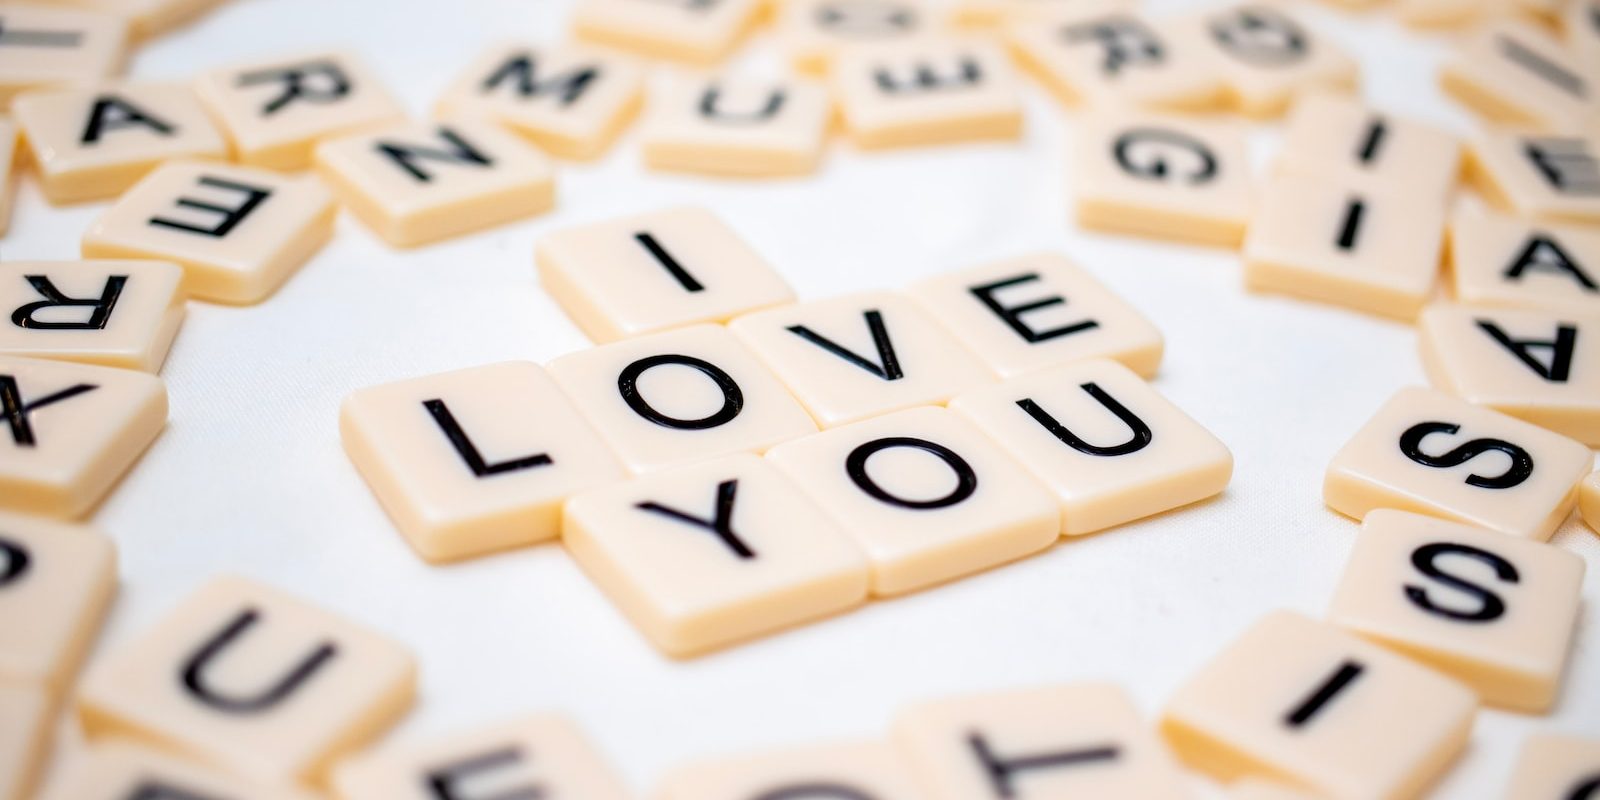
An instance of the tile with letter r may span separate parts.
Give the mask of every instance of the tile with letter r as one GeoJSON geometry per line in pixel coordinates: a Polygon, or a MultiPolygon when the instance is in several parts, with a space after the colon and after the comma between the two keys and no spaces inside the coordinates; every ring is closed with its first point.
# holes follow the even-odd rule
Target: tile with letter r
{"type": "Polygon", "coordinates": [[[937,34],[948,29],[949,13],[931,0],[791,0],[781,5],[777,21],[778,35],[793,67],[800,73],[820,76],[829,73],[841,50],[857,44],[891,42],[937,34]]]}
{"type": "Polygon", "coordinates": [[[54,715],[52,698],[41,684],[0,682],[0,800],[30,800],[47,759],[54,715]]]}
{"type": "Polygon", "coordinates": [[[1461,169],[1461,146],[1455,137],[1426,123],[1370,107],[1351,97],[1317,93],[1302,97],[1291,110],[1275,166],[1280,173],[1349,180],[1379,188],[1387,186],[1429,189],[1442,200],[1449,197],[1457,183],[1461,169]]]}
{"type": "Polygon", "coordinates": [[[117,587],[117,557],[114,542],[92,527],[0,512],[0,681],[48,685],[55,694],[74,680],[111,603],[117,587]]]}
{"type": "Polygon", "coordinates": [[[702,66],[713,64],[729,56],[766,13],[763,0],[579,0],[572,14],[572,31],[579,40],[623,50],[651,58],[672,60],[702,66]]]}
{"type": "Polygon", "coordinates": [[[825,88],[815,81],[791,78],[768,81],[725,74],[711,77],[682,77],[669,83],[652,101],[652,110],[641,130],[641,150],[645,165],[656,170],[736,177],[783,177],[813,173],[820,162],[832,117],[832,102],[825,88]]]}
{"type": "Polygon", "coordinates": [[[148,746],[125,741],[112,740],[99,743],[76,752],[61,768],[62,778],[53,782],[39,800],[157,800],[211,800],[216,797],[231,800],[313,800],[312,795],[285,784],[243,780],[235,774],[148,746]]]}
{"type": "Polygon", "coordinates": [[[1571,130],[1600,109],[1600,77],[1588,71],[1555,35],[1523,20],[1504,19],[1491,22],[1461,38],[1439,72],[1440,88],[1489,122],[1544,131],[1571,130]]]}
{"type": "Polygon", "coordinates": [[[1280,5],[1244,2],[1196,14],[1173,24],[1197,30],[1193,35],[1210,43],[1210,53],[1223,75],[1231,108],[1246,116],[1261,119],[1278,117],[1288,110],[1297,97],[1314,92],[1354,93],[1359,86],[1359,63],[1326,31],[1310,24],[1280,5]]]}
{"type": "Polygon", "coordinates": [[[822,743],[818,744],[697,760],[674,768],[660,781],[655,796],[661,800],[751,800],[755,798],[801,800],[812,797],[846,800],[914,800],[921,797],[906,764],[889,744],[881,742],[822,743]]]}
{"type": "Polygon", "coordinates": [[[1141,12],[1087,2],[1073,10],[1023,21],[1010,26],[1007,33],[1013,55],[1066,105],[1096,108],[1121,105],[1164,111],[1208,111],[1220,106],[1225,90],[1220,68],[1192,27],[1176,27],[1141,12]]]}
{"type": "Polygon", "coordinates": [[[1563,800],[1582,800],[1600,791],[1600,739],[1592,735],[1583,736],[1550,732],[1536,732],[1526,736],[1511,777],[1502,796],[1508,800],[1519,798],[1559,798],[1563,800]]]}
{"type": "Polygon", "coordinates": [[[1453,299],[1469,306],[1540,309],[1582,314],[1600,314],[1600,232],[1586,226],[1553,224],[1496,213],[1462,208],[1451,221],[1448,263],[1453,299]]]}
{"type": "Polygon", "coordinates": [[[939,36],[892,42],[855,45],[840,52],[832,73],[833,89],[848,136],[862,150],[1018,139],[1023,129],[1020,83],[1006,54],[995,44],[975,37],[939,36]]]}
{"type": "Polygon", "coordinates": [[[1497,207],[1524,217],[1546,222],[1565,222],[1592,226],[1600,223],[1600,135],[1587,136],[1575,134],[1531,134],[1509,130],[1482,131],[1468,148],[1467,173],[1469,182],[1497,207]]]}
{"type": "Polygon", "coordinates": [[[97,84],[117,75],[123,67],[128,37],[128,23],[117,16],[93,11],[35,4],[9,3],[0,8],[0,29],[7,34],[0,37],[0,110],[4,110],[18,93],[36,89],[97,84]]]}
{"type": "Polygon", "coordinates": [[[185,315],[182,268],[164,261],[91,259],[82,261],[0,262],[0,355],[40,358],[158,372],[164,362],[185,315]]]}

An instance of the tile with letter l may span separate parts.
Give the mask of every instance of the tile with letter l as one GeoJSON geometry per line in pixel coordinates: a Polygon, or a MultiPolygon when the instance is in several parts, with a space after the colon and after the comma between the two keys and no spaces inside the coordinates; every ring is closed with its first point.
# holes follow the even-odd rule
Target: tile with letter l
{"type": "Polygon", "coordinates": [[[1485,307],[1542,309],[1581,314],[1600,314],[1600,232],[1584,226],[1550,224],[1489,212],[1460,209],[1451,223],[1448,257],[1452,294],[1459,303],[1485,307]]]}
{"type": "Polygon", "coordinates": [[[1359,87],[1359,63],[1332,37],[1276,4],[1244,2],[1197,14],[1173,24],[1200,29],[1197,35],[1207,41],[1227,85],[1230,105],[1245,116],[1261,119],[1282,116],[1300,95],[1316,92],[1352,93],[1359,87]]]}
{"type": "Polygon", "coordinates": [[[1193,27],[1174,27],[1144,13],[1088,2],[1075,9],[1010,25],[1008,37],[1013,55],[1067,106],[1086,105],[1092,108],[1122,105],[1165,111],[1206,111],[1216,109],[1224,98],[1224,83],[1216,62],[1193,27]]]}
{"type": "Polygon", "coordinates": [[[641,130],[641,148],[645,165],[657,170],[737,177],[782,177],[814,173],[822,155],[832,117],[832,103],[823,85],[804,79],[761,80],[727,75],[704,78],[681,78],[669,84],[652,103],[653,110],[641,130]]]}
{"type": "Polygon", "coordinates": [[[123,68],[128,36],[128,23],[112,14],[34,4],[9,3],[0,8],[0,27],[11,34],[0,40],[0,110],[4,110],[18,93],[35,89],[96,84],[116,75],[123,68]]]}
{"type": "Polygon", "coordinates": [[[1600,109],[1599,86],[1594,73],[1586,73],[1575,55],[1566,49],[1558,38],[1528,22],[1506,19],[1492,21],[1462,38],[1438,72],[1441,89],[1491,123],[1520,126],[1542,131],[1569,130],[1600,109]]]}
{"type": "Polygon", "coordinates": [[[97,260],[0,263],[0,355],[31,357],[159,372],[185,316],[183,272],[177,265],[163,261],[97,260]]]}
{"type": "Polygon", "coordinates": [[[42,771],[48,753],[53,717],[53,702],[43,686],[37,684],[0,682],[0,800],[29,800],[42,771]]]}
{"type": "Polygon", "coordinates": [[[1563,800],[1579,800],[1592,795],[1600,788],[1600,738],[1548,732],[1534,732],[1524,740],[1514,771],[1502,796],[1508,800],[1523,798],[1559,798],[1563,800]]]}
{"type": "Polygon", "coordinates": [[[1466,172],[1469,182],[1498,208],[1544,222],[1566,222],[1593,226],[1600,223],[1600,137],[1571,134],[1531,134],[1508,130],[1482,131],[1469,145],[1466,172]]]}
{"type": "Polygon", "coordinates": [[[948,28],[948,12],[929,0],[791,0],[783,4],[778,13],[778,34],[794,68],[803,74],[824,75],[829,72],[840,51],[856,44],[890,42],[936,34],[948,28]]]}
{"type": "Polygon", "coordinates": [[[674,60],[696,65],[709,65],[728,57],[766,12],[764,0],[579,0],[572,14],[572,30],[579,40],[627,51],[652,58],[674,60]]]}
{"type": "Polygon", "coordinates": [[[1019,79],[1005,53],[996,44],[973,37],[937,36],[894,42],[856,45],[841,51],[832,73],[833,89],[846,130],[854,143],[863,150],[1018,139],[1024,126],[1019,79]]]}
{"type": "Polygon", "coordinates": [[[662,779],[654,796],[660,800],[752,800],[757,798],[802,800],[809,797],[849,800],[915,800],[921,796],[905,763],[888,743],[877,742],[819,744],[699,760],[675,768],[662,779]]]}
{"type": "Polygon", "coordinates": [[[144,745],[121,741],[106,741],[79,751],[61,769],[62,779],[54,781],[40,800],[160,800],[167,798],[186,800],[314,800],[313,796],[288,785],[245,780],[236,775],[144,745]]]}
{"type": "Polygon", "coordinates": [[[42,684],[57,692],[73,680],[100,627],[117,587],[117,551],[111,540],[93,528],[0,512],[0,681],[42,684]]]}
{"type": "Polygon", "coordinates": [[[1412,118],[1397,116],[1366,105],[1355,98],[1319,93],[1301,97],[1290,113],[1276,164],[1278,172],[1336,179],[1347,179],[1379,188],[1383,186],[1428,188],[1442,200],[1449,197],[1456,184],[1461,170],[1461,146],[1454,136],[1412,118]]]}

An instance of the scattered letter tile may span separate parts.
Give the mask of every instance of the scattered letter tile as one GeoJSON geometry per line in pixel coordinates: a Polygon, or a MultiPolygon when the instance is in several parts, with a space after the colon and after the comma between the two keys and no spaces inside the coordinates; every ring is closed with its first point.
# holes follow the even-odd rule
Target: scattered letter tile
{"type": "Polygon", "coordinates": [[[1424,123],[1371,108],[1352,98],[1318,93],[1302,98],[1290,113],[1277,163],[1279,172],[1335,179],[1347,179],[1376,187],[1415,187],[1419,194],[1432,190],[1431,195],[1444,200],[1455,186],[1460,172],[1460,146],[1454,137],[1424,123]]]}
{"type": "Polygon", "coordinates": [[[0,263],[0,354],[68,361],[156,372],[161,368],[185,314],[182,270],[170,262],[137,260],[90,260],[80,261],[0,263]]]}
{"type": "Polygon", "coordinates": [[[782,5],[778,22],[779,33],[795,68],[802,73],[821,75],[828,73],[841,50],[857,44],[894,42],[934,34],[946,27],[946,13],[929,0],[790,0],[782,5]]]}
{"type": "Polygon", "coordinates": [[[772,177],[800,175],[816,171],[832,117],[832,106],[826,90],[814,82],[794,79],[771,81],[723,76],[709,79],[679,79],[651,102],[654,110],[646,121],[641,134],[642,157],[647,166],[658,170],[743,177],[772,177]]]}
{"type": "Polygon", "coordinates": [[[13,34],[0,40],[0,111],[19,93],[35,89],[96,84],[115,75],[122,69],[127,36],[127,23],[113,15],[83,10],[19,3],[7,3],[0,11],[0,28],[13,34]]]}
{"type": "Polygon", "coordinates": [[[1502,130],[1483,132],[1468,148],[1467,173],[1469,180],[1498,207],[1522,216],[1553,222],[1567,222],[1591,225],[1600,224],[1600,137],[1552,134],[1546,135],[1528,134],[1502,130]]]}
{"type": "Polygon", "coordinates": [[[1494,213],[1462,211],[1452,220],[1449,254],[1455,300],[1474,306],[1542,309],[1581,314],[1600,314],[1600,231],[1580,226],[1547,224],[1494,213]]]}
{"type": "Polygon", "coordinates": [[[1600,784],[1600,738],[1542,732],[1535,732],[1525,739],[1511,779],[1502,796],[1506,798],[1560,798],[1564,800],[1580,799],[1593,793],[1600,784]]]}
{"type": "Polygon", "coordinates": [[[1526,22],[1507,19],[1490,23],[1462,39],[1440,71],[1440,85],[1446,92],[1490,122],[1522,126],[1547,131],[1568,129],[1600,108],[1595,73],[1587,73],[1577,59],[1556,37],[1526,22]]]}
{"type": "Polygon", "coordinates": [[[1359,64],[1332,38],[1274,4],[1244,3],[1200,14],[1180,23],[1201,28],[1200,35],[1211,43],[1213,58],[1219,62],[1234,108],[1249,117],[1268,118],[1280,116],[1303,94],[1322,91],[1353,92],[1359,81],[1359,64]]]}
{"type": "Polygon", "coordinates": [[[117,586],[116,551],[113,542],[95,529],[0,512],[0,681],[29,682],[59,688],[70,683],[97,633],[117,586]]]}
{"type": "Polygon", "coordinates": [[[1139,12],[1086,3],[1081,10],[1018,23],[1010,31],[1011,48],[1019,61],[1039,78],[1064,104],[1097,107],[1128,105],[1164,111],[1203,111],[1215,109],[1223,98],[1224,86],[1220,69],[1208,50],[1209,45],[1195,35],[1194,28],[1172,26],[1139,12]]]}
{"type": "Polygon", "coordinates": [[[765,12],[762,0],[580,0],[573,13],[573,29],[577,37],[594,43],[627,50],[652,58],[669,59],[700,65],[712,64],[728,56],[765,12]]]}
{"type": "Polygon", "coordinates": [[[833,72],[834,88],[846,129],[859,148],[872,149],[1020,138],[1023,126],[1020,84],[1003,50],[991,43],[973,38],[927,37],[897,42],[855,45],[841,52],[833,72]]]}

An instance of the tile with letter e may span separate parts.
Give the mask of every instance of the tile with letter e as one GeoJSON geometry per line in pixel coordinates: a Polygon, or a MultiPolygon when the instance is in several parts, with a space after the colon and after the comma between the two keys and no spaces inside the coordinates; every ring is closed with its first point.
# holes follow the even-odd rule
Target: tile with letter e
{"type": "Polygon", "coordinates": [[[1425,123],[1372,108],[1351,97],[1317,93],[1300,98],[1290,113],[1275,168],[1281,173],[1350,180],[1375,187],[1415,187],[1420,192],[1428,190],[1442,200],[1448,197],[1458,181],[1462,150],[1455,137],[1425,123]]]}
{"type": "Polygon", "coordinates": [[[449,561],[554,538],[559,534],[561,506],[570,495],[623,476],[621,466],[543,369],[531,362],[504,362],[395,382],[355,391],[341,405],[340,430],[346,452],[411,546],[429,562],[449,561]]]}
{"type": "Polygon", "coordinates": [[[1469,181],[1499,208],[1543,221],[1576,223],[1588,225],[1600,224],[1600,137],[1575,135],[1540,135],[1501,130],[1482,132],[1468,147],[1467,173],[1469,181]]]}
{"type": "Polygon", "coordinates": [[[832,116],[832,105],[826,90],[816,82],[800,79],[760,80],[726,75],[709,78],[684,78],[671,82],[652,103],[653,110],[640,131],[643,163],[655,170],[738,177],[776,177],[801,175],[815,171],[822,154],[832,116]]]}
{"type": "Polygon", "coordinates": [[[860,550],[784,474],[756,455],[738,454],[577,494],[564,508],[563,543],[582,568],[660,650],[675,657],[686,657],[855,607],[867,599],[868,565],[860,550]]]}
{"type": "Polygon", "coordinates": [[[1123,365],[1109,360],[1091,359],[1014,378],[998,385],[974,389],[957,397],[949,406],[981,429],[1050,489],[1058,501],[1062,533],[1071,536],[1086,534],[1202,500],[1224,491],[1232,475],[1233,457],[1224,444],[1123,365]]]}
{"type": "Polygon", "coordinates": [[[144,745],[120,741],[106,741],[79,751],[62,767],[62,779],[54,781],[40,800],[162,800],[169,797],[175,800],[313,800],[312,796],[291,786],[240,779],[237,775],[144,745]]]}
{"type": "Polygon", "coordinates": [[[778,444],[817,431],[816,424],[780,381],[723,326],[698,325],[587,349],[558,358],[548,365],[550,374],[618,456],[627,470],[635,474],[738,452],[761,452],[778,444]]]}
{"type": "Polygon", "coordinates": [[[389,727],[411,704],[416,677],[411,655],[384,636],[269,587],[240,578],[223,576],[206,583],[150,628],[91,665],[77,696],[77,712],[91,739],[131,739],[189,756],[247,779],[285,784],[318,781],[332,759],[366,744],[389,727]]]}
{"type": "Polygon", "coordinates": [[[765,13],[763,0],[581,0],[574,9],[572,19],[573,32],[580,40],[624,50],[652,58],[674,60],[691,64],[708,65],[726,59],[765,13]]]}
{"type": "Polygon", "coordinates": [[[874,742],[820,744],[700,760],[674,768],[661,781],[654,796],[660,800],[728,800],[832,798],[843,800],[915,800],[922,797],[904,761],[888,743],[874,742]]]}
{"type": "Polygon", "coordinates": [[[182,268],[162,261],[122,260],[0,263],[0,355],[32,357],[159,372],[185,315],[182,268]]]}
{"type": "Polygon", "coordinates": [[[1545,131],[1568,130],[1600,109],[1600,86],[1594,73],[1586,73],[1582,65],[1556,36],[1527,22],[1505,19],[1491,22],[1462,38],[1440,69],[1439,82],[1444,91],[1488,121],[1545,131]]]}
{"type": "Polygon", "coordinates": [[[1516,798],[1557,798],[1561,800],[1582,800],[1593,795],[1600,787],[1600,738],[1537,731],[1525,739],[1508,785],[1502,796],[1508,800],[1516,798]]]}
{"type": "Polygon", "coordinates": [[[8,34],[0,40],[0,110],[6,108],[16,94],[35,89],[96,84],[115,75],[122,69],[128,36],[127,23],[114,15],[38,4],[9,3],[0,8],[0,28],[8,34]]]}
{"type": "Polygon", "coordinates": [[[1600,471],[1588,476],[1582,483],[1579,490],[1579,501],[1582,518],[1593,531],[1600,532],[1600,471]]]}
{"type": "Polygon", "coordinates": [[[1411,387],[1394,394],[1333,458],[1326,472],[1323,490],[1325,503],[1336,511],[1360,520],[1377,507],[1416,512],[1488,528],[1513,536],[1544,541],[1569,514],[1576,499],[1576,485],[1592,468],[1593,456],[1587,447],[1567,437],[1438,391],[1411,387]]]}
{"type": "Polygon", "coordinates": [[[112,541],[93,528],[0,512],[0,681],[47,685],[56,691],[72,682],[103,620],[117,587],[117,555],[112,541]]]}
{"type": "Polygon", "coordinates": [[[1248,149],[1248,127],[1229,121],[1105,109],[1084,120],[1072,135],[1072,186],[1078,223],[1087,229],[1235,248],[1243,238],[1255,205],[1248,149]]]}
{"type": "Polygon", "coordinates": [[[1224,781],[1249,776],[1280,780],[1324,797],[1410,798],[1420,795],[1448,766],[1466,745],[1478,704],[1470,688],[1334,626],[1287,611],[1275,611],[1258,621],[1182,685],[1168,701],[1161,728],[1180,757],[1189,765],[1224,781]]]}
{"type": "Polygon", "coordinates": [[[29,800],[41,773],[48,750],[53,716],[52,699],[43,687],[37,684],[0,682],[0,800],[29,800]]]}
{"type": "Polygon", "coordinates": [[[1175,24],[1199,29],[1197,35],[1210,42],[1212,55],[1223,75],[1232,108],[1252,118],[1271,118],[1283,115],[1300,95],[1315,92],[1355,92],[1359,82],[1359,65],[1334,39],[1280,7],[1272,4],[1243,3],[1196,15],[1175,24]]]}
{"type": "Polygon", "coordinates": [[[1514,538],[1495,531],[1391,509],[1377,509],[1367,515],[1328,611],[1328,620],[1446,674],[1473,688],[1485,704],[1526,712],[1546,712],[1555,701],[1573,639],[1584,569],[1583,559],[1553,545],[1514,538]]]}
{"type": "Polygon", "coordinates": [[[1474,306],[1541,309],[1582,314],[1600,314],[1600,231],[1578,226],[1543,223],[1500,214],[1461,209],[1452,220],[1448,253],[1451,287],[1455,301],[1474,306]]]}
{"type": "Polygon", "coordinates": [[[681,207],[569,227],[545,234],[536,243],[535,259],[541,282],[589,339],[602,343],[697,323],[724,322],[741,313],[794,301],[793,292],[766,260],[706,208],[681,207]]]}
{"type": "Polygon", "coordinates": [[[228,146],[191,89],[180,84],[152,83],[129,83],[96,88],[48,90],[24,93],[13,102],[13,112],[26,138],[43,191],[50,203],[61,204],[108,198],[122,193],[163,161],[182,158],[227,159],[228,146]]]}
{"type": "Polygon", "coordinates": [[[857,44],[891,42],[935,34],[947,28],[948,13],[929,0],[791,0],[782,5],[778,18],[778,33],[795,69],[805,74],[824,75],[828,73],[841,50],[857,44]]]}
{"type": "Polygon", "coordinates": [[[872,567],[872,593],[878,597],[903,594],[996,566],[1047,548],[1059,535],[1059,514],[1047,490],[978,429],[948,409],[923,406],[839,427],[776,447],[766,456],[817,502],[863,549],[872,567]]]}
{"type": "Polygon", "coordinates": [[[730,324],[730,330],[778,376],[824,429],[909,407],[942,404],[964,390],[993,381],[993,375],[959,339],[905,295],[892,292],[866,292],[775,308],[739,317],[730,324]]]}
{"type": "Polygon", "coordinates": [[[96,506],[162,431],[167,419],[167,392],[160,378],[138,371],[0,355],[0,442],[0,509],[66,518],[81,517],[96,506]]]}
{"type": "Polygon", "coordinates": [[[385,241],[398,247],[416,246],[506,223],[550,210],[555,205],[555,172],[547,156],[509,131],[477,120],[439,123],[409,123],[325,141],[315,148],[318,170],[344,205],[385,241]]]}
{"type": "Polygon", "coordinates": [[[846,131],[858,148],[874,149],[1016,139],[1021,135],[1023,124],[1020,83],[1005,53],[995,44],[975,38],[940,36],[892,42],[854,45],[840,52],[831,77],[846,131]]]}
{"type": "Polygon", "coordinates": [[[1053,253],[1043,252],[996,261],[930,278],[913,285],[908,291],[934,318],[958,333],[961,341],[1003,378],[1082,359],[1099,357],[1115,359],[1146,378],[1156,375],[1164,348],[1162,333],[1134,308],[1069,259],[1053,253]]]}
{"type": "Polygon", "coordinates": [[[599,50],[577,46],[537,47],[507,42],[491,48],[466,68],[435,104],[436,115],[443,119],[482,117],[511,128],[553,156],[576,159],[593,159],[603,154],[634,117],[643,102],[644,69],[632,60],[599,50]]]}
{"type": "Polygon", "coordinates": [[[331,193],[311,176],[288,176],[268,170],[196,161],[168,162],[145,177],[94,222],[84,236],[80,247],[85,258],[160,259],[183,267],[183,287],[189,296],[208,301],[247,304],[259,302],[272,294],[331,237],[336,209],[331,193]]]}
{"type": "Polygon", "coordinates": [[[1065,105],[1126,105],[1165,111],[1205,111],[1217,107],[1223,99],[1224,85],[1217,63],[1192,27],[1175,27],[1140,12],[1086,2],[1075,10],[1017,23],[1008,31],[1011,48],[1020,63],[1038,77],[1065,105]]]}
{"type": "Polygon", "coordinates": [[[328,781],[337,800],[443,800],[498,787],[498,797],[561,800],[623,800],[630,796],[601,754],[577,725],[558,714],[529,715],[411,746],[393,746],[354,755],[335,765],[328,781]]]}

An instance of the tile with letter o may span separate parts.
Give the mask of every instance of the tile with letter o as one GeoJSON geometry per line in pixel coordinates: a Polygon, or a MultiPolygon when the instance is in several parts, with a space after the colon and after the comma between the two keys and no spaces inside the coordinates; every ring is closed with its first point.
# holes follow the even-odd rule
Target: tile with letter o
{"type": "Polygon", "coordinates": [[[117,588],[117,554],[111,540],[93,528],[0,512],[0,681],[47,685],[57,692],[74,678],[99,629],[117,588]]]}
{"type": "Polygon", "coordinates": [[[921,797],[906,764],[889,744],[877,742],[819,744],[700,760],[674,768],[661,781],[654,796],[662,800],[753,800],[757,798],[803,800],[810,797],[846,800],[914,800],[921,797]]]}
{"type": "Polygon", "coordinates": [[[1319,93],[1302,97],[1290,112],[1276,166],[1280,173],[1349,180],[1379,188],[1387,186],[1428,189],[1443,201],[1456,186],[1460,173],[1461,147],[1455,137],[1420,121],[1390,114],[1363,104],[1355,98],[1319,93]]]}
{"type": "Polygon", "coordinates": [[[1547,732],[1535,732],[1525,739],[1509,782],[1502,796],[1510,800],[1517,798],[1559,798],[1563,800],[1582,800],[1600,790],[1600,738],[1547,732]]]}
{"type": "Polygon", "coordinates": [[[1490,122],[1524,127],[1545,131],[1569,130],[1600,109],[1600,80],[1593,72],[1587,73],[1576,57],[1552,34],[1528,22],[1506,19],[1494,21],[1462,38],[1439,72],[1440,88],[1490,122]]]}
{"type": "Polygon", "coordinates": [[[45,688],[37,684],[0,682],[0,800],[30,800],[43,768],[49,748],[53,715],[52,700],[45,688]]]}
{"type": "Polygon", "coordinates": [[[1004,52],[993,43],[972,37],[939,36],[884,43],[855,45],[840,52],[832,72],[833,88],[847,132],[858,148],[874,149],[1019,139],[1023,126],[1020,82],[1004,52]]]}
{"type": "Polygon", "coordinates": [[[61,770],[63,778],[52,782],[50,789],[39,800],[165,800],[211,800],[216,797],[231,800],[313,800],[313,796],[285,784],[242,780],[237,775],[144,745],[121,741],[107,741],[77,752],[61,770]]]}
{"type": "Polygon", "coordinates": [[[1600,137],[1571,134],[1529,134],[1505,130],[1481,132],[1468,149],[1467,172],[1469,181],[1497,207],[1521,216],[1548,222],[1566,222],[1592,226],[1600,224],[1600,137]]]}
{"type": "Polygon", "coordinates": [[[128,23],[114,15],[85,10],[46,6],[38,4],[9,3],[0,8],[0,28],[12,33],[0,41],[0,110],[4,110],[18,93],[36,89],[69,86],[83,86],[101,82],[119,73],[123,66],[128,35],[128,23]]]}
{"type": "Polygon", "coordinates": [[[728,57],[765,13],[765,3],[760,0],[580,0],[573,12],[572,27],[578,39],[635,53],[652,58],[673,60],[696,65],[709,65],[728,57]]]}
{"type": "Polygon", "coordinates": [[[947,28],[948,13],[931,0],[791,0],[783,4],[778,14],[778,34],[796,70],[804,74],[824,75],[829,72],[840,51],[856,44],[891,42],[937,34],[947,28]]]}
{"type": "Polygon", "coordinates": [[[1176,24],[1200,29],[1197,35],[1210,43],[1212,56],[1222,72],[1232,108],[1252,118],[1271,118],[1283,115],[1300,95],[1317,92],[1355,92],[1359,82],[1359,65],[1338,42],[1277,4],[1245,2],[1194,15],[1176,24]]]}
{"type": "Polygon", "coordinates": [[[1074,10],[1013,24],[1008,32],[1012,53],[1065,104],[1098,107],[1124,105],[1164,111],[1205,111],[1217,108],[1224,98],[1224,84],[1219,66],[1193,27],[1176,27],[1140,12],[1086,2],[1074,10]]]}
{"type": "Polygon", "coordinates": [[[0,262],[0,355],[32,357],[159,372],[185,316],[182,269],[164,261],[95,259],[82,261],[0,262]]]}
{"type": "Polygon", "coordinates": [[[1582,314],[1600,314],[1600,232],[1584,226],[1550,224],[1494,213],[1462,209],[1452,220],[1448,252],[1451,289],[1456,301],[1474,306],[1540,309],[1582,314]]]}
{"type": "Polygon", "coordinates": [[[782,177],[814,173],[820,161],[832,117],[832,103],[823,85],[805,79],[760,80],[725,75],[708,78],[681,78],[671,83],[652,102],[652,110],[641,131],[641,149],[645,165],[656,170],[736,177],[782,177]]]}

